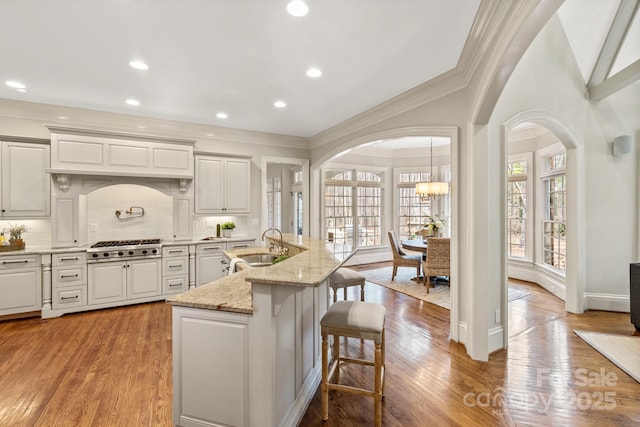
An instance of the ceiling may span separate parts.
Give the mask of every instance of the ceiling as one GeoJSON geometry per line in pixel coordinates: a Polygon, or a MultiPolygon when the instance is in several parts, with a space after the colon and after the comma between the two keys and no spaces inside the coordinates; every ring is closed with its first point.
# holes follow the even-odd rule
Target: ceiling
{"type": "Polygon", "coordinates": [[[2,57],[0,98],[112,112],[305,137],[312,136],[456,67],[481,0],[446,1],[436,0],[371,1],[367,0],[308,0],[309,12],[306,17],[292,17],[286,11],[287,0],[65,0],[47,1],[3,0],[0,51],[2,57]],[[135,70],[128,65],[131,60],[142,60],[149,65],[148,71],[135,70]],[[7,80],[26,84],[26,93],[4,85],[7,80]],[[322,77],[310,78],[305,73],[309,67],[319,67],[322,77]],[[279,110],[272,105],[278,99],[288,104],[279,110]],[[134,106],[124,103],[128,99],[136,99],[141,105],[134,106]],[[220,111],[229,115],[225,120],[215,117],[220,111]]]}

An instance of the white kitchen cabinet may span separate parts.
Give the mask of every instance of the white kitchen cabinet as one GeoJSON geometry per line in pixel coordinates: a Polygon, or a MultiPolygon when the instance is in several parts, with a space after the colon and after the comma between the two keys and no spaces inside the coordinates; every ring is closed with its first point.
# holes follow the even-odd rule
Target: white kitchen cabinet
{"type": "Polygon", "coordinates": [[[229,242],[225,242],[198,244],[196,247],[196,287],[221,278],[228,274],[229,262],[223,253],[225,250],[252,247],[255,245],[255,239],[249,239],[229,242]]]}
{"type": "Polygon", "coordinates": [[[250,158],[212,156],[208,155],[195,155],[195,212],[201,214],[245,214],[250,212],[250,174],[251,162],[250,158]]]}
{"type": "Polygon", "coordinates": [[[183,245],[179,246],[175,246],[163,247],[163,294],[171,294],[180,293],[188,290],[189,284],[189,255],[188,246],[183,245]]]}
{"type": "Polygon", "coordinates": [[[2,217],[42,217],[50,215],[50,176],[45,171],[49,166],[50,145],[42,143],[31,143],[7,141],[2,141],[2,146],[0,154],[1,158],[2,175],[1,213],[2,217]]]}
{"type": "Polygon", "coordinates": [[[218,243],[214,244],[199,244],[196,248],[196,287],[218,279],[222,277],[228,273],[227,269],[228,263],[222,252],[226,249],[225,243],[218,243]]]}
{"type": "Polygon", "coordinates": [[[148,259],[130,260],[119,262],[108,262],[91,264],[87,267],[89,272],[88,283],[88,305],[95,305],[153,297],[161,294],[161,258],[148,259]]]}
{"type": "Polygon", "coordinates": [[[87,305],[87,275],[86,252],[72,252],[74,253],[53,254],[52,259],[52,306],[53,310],[68,310],[67,312],[78,311],[87,305]]]}
{"type": "Polygon", "coordinates": [[[36,255],[26,255],[18,256],[1,256],[0,261],[0,316],[5,315],[12,315],[37,311],[41,310],[42,304],[42,278],[40,261],[40,257],[36,255]]]}

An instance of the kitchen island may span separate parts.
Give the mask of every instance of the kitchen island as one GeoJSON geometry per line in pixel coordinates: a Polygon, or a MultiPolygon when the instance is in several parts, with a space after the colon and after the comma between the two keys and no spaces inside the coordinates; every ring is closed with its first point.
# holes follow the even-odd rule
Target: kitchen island
{"type": "MultiPolygon", "coordinates": [[[[283,235],[284,243],[292,256],[287,260],[267,267],[245,268],[236,273],[167,299],[173,306],[173,354],[174,424],[180,426],[294,426],[300,421],[320,381],[321,371],[321,354],[319,322],[329,306],[328,277],[343,263],[326,250],[324,241],[292,235],[283,235]]],[[[246,248],[226,252],[227,258],[267,252],[267,248],[246,248]]]]}

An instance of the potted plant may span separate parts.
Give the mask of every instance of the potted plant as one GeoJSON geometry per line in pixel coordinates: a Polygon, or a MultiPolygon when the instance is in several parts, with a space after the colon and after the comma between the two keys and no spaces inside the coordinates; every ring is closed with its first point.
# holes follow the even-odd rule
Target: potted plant
{"type": "Polygon", "coordinates": [[[234,222],[230,221],[229,221],[222,224],[221,227],[223,234],[224,237],[231,237],[232,231],[235,227],[235,226],[234,222]]]}
{"type": "Polygon", "coordinates": [[[10,236],[9,242],[13,245],[22,245],[23,241],[22,240],[22,233],[26,232],[30,229],[24,225],[15,225],[9,224],[9,228],[4,230],[9,232],[10,236]]]}

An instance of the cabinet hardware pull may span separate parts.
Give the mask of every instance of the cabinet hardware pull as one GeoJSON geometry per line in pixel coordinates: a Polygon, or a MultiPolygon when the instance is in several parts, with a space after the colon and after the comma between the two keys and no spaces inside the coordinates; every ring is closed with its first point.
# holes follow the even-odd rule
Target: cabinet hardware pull
{"type": "Polygon", "coordinates": [[[59,277],[64,278],[76,278],[80,276],[78,274],[74,274],[72,275],[62,275],[59,277]]]}
{"type": "Polygon", "coordinates": [[[224,260],[219,261],[222,263],[220,264],[227,264],[227,262],[228,261],[224,260]]]}
{"type": "Polygon", "coordinates": [[[181,253],[184,251],[180,249],[178,250],[169,250],[168,253],[181,253]]]}
{"type": "Polygon", "coordinates": [[[220,247],[206,247],[202,249],[206,250],[219,250],[222,248],[220,247]]]}
{"type": "Polygon", "coordinates": [[[181,268],[182,266],[182,264],[178,264],[180,265],[169,265],[169,268],[181,268]]]}
{"type": "Polygon", "coordinates": [[[180,283],[175,283],[177,284],[169,284],[170,289],[172,287],[180,287],[184,284],[180,283]]]}
{"type": "Polygon", "coordinates": [[[66,258],[62,257],[64,258],[60,258],[60,261],[77,261],[80,259],[77,257],[70,257],[66,258]]]}
{"type": "Polygon", "coordinates": [[[250,246],[247,244],[243,245],[237,245],[231,246],[234,248],[247,248],[250,246]]]}
{"type": "Polygon", "coordinates": [[[61,297],[61,300],[67,300],[74,299],[78,299],[79,297],[80,296],[76,295],[72,297],[61,297]]]}
{"type": "Polygon", "coordinates": [[[2,264],[16,264],[27,263],[30,261],[28,260],[18,260],[16,261],[3,261],[2,264]]]}

